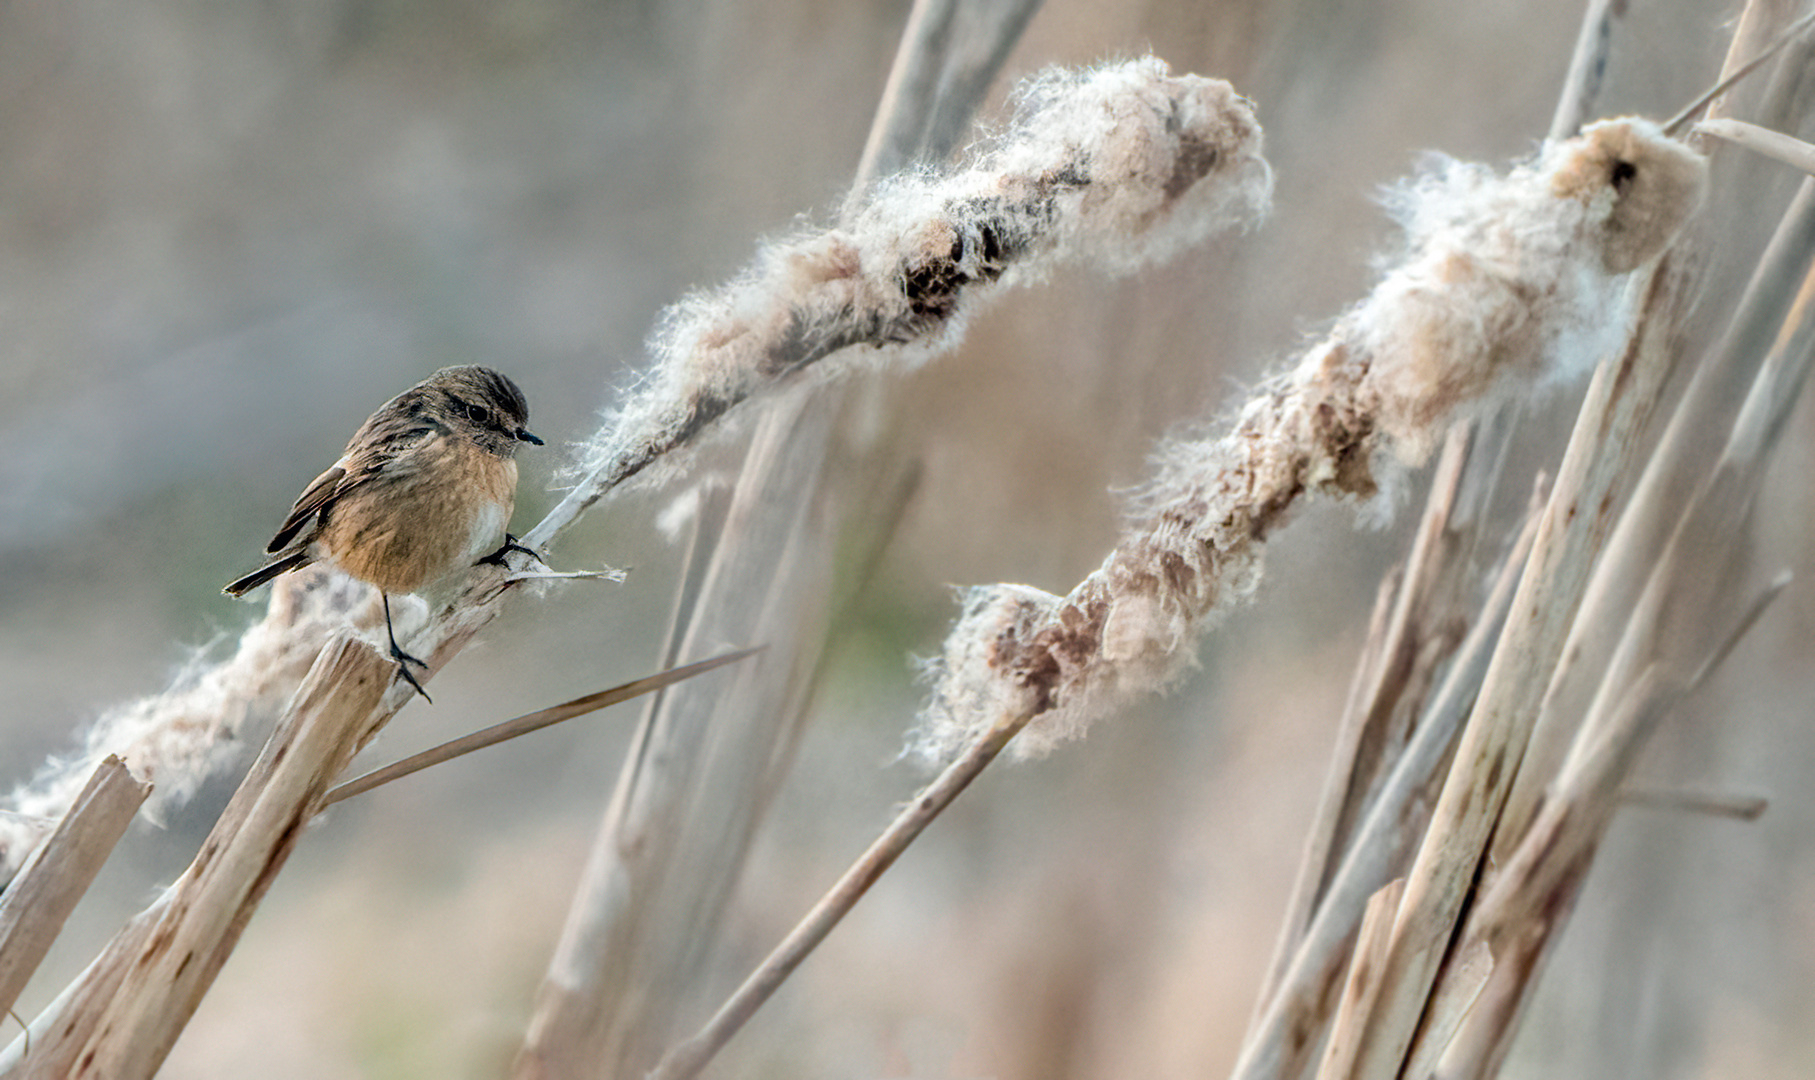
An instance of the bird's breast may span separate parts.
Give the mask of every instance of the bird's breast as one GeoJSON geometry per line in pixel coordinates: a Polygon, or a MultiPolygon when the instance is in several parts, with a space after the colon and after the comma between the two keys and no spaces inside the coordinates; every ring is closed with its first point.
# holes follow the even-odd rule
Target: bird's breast
{"type": "Polygon", "coordinates": [[[501,546],[514,504],[517,469],[514,461],[490,454],[468,441],[442,438],[430,442],[379,477],[350,491],[334,510],[319,539],[329,557],[345,571],[390,593],[410,593],[466,567],[501,546]]]}

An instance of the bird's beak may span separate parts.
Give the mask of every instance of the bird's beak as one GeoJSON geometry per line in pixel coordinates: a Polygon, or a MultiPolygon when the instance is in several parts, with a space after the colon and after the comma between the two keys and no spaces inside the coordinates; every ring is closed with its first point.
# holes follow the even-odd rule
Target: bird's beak
{"type": "Polygon", "coordinates": [[[543,440],[524,429],[520,429],[515,432],[515,439],[526,442],[539,446],[544,445],[543,440]]]}

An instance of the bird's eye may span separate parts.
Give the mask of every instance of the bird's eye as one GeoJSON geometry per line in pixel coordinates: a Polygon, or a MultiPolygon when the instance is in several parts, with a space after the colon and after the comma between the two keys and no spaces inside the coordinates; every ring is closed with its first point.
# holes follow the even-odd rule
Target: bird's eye
{"type": "Polygon", "coordinates": [[[467,417],[476,424],[483,426],[488,425],[491,420],[491,413],[483,406],[475,404],[466,404],[465,409],[467,417]]]}

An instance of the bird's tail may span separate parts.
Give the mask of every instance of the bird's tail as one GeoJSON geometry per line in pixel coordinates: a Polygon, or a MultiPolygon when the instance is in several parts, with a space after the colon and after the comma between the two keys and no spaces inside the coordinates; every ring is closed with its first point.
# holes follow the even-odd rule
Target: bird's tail
{"type": "Polygon", "coordinates": [[[226,595],[238,597],[264,584],[285,572],[308,565],[313,561],[306,550],[299,550],[290,554],[226,585],[223,590],[226,595]]]}

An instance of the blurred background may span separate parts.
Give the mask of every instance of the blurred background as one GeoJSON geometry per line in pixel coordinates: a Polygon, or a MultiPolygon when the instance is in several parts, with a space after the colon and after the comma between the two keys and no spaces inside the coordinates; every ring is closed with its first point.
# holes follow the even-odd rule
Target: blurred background
{"type": "MultiPolygon", "coordinates": [[[[759,238],[832,214],[855,167],[909,3],[283,0],[251,5],[145,0],[136,4],[23,2],[0,9],[0,784],[23,782],[108,706],[161,689],[197,649],[218,648],[257,616],[218,588],[253,565],[284,509],[376,405],[442,365],[486,362],[521,383],[548,449],[524,454],[517,532],[553,505],[552,476],[629,380],[663,305],[736,272],[759,238]]],[[[1370,258],[1393,241],[1374,195],[1431,149],[1500,163],[1529,151],[1547,128],[1577,30],[1578,4],[1048,1],[1008,62],[1005,83],[1043,67],[1155,52],[1178,70],[1226,77],[1256,102],[1279,183],[1271,222],[1125,280],[1075,270],[1008,297],[977,320],[960,352],[881,386],[924,477],[835,650],[814,717],[732,902],[715,978],[733,985],[925,779],[898,756],[920,699],[910,657],[933,653],[955,611],[951,585],[1019,580],[1062,593],[1103,558],[1153,440],[1185,422],[1212,420],[1368,287],[1370,258]]],[[[1408,492],[1390,528],[1364,528],[1352,507],[1311,506],[1273,544],[1261,598],[1206,641],[1199,673],[1044,761],[993,770],[934,828],[728,1050],[714,1075],[874,1079],[1212,1077],[1227,1071],[1269,953],[1380,574],[1403,553],[1421,493],[1408,492]]],[[[635,718],[621,707],[428,772],[335,808],[304,840],[163,1071],[168,1078],[501,1076],[514,1051],[635,718]]],[[[1756,824],[1635,809],[1617,823],[1507,1075],[1798,1078],[1815,1071],[1815,665],[1815,598],[1798,583],[1641,767],[1650,782],[1771,797],[1756,824]]],[[[680,557],[653,524],[675,492],[643,491],[598,507],[554,551],[559,566],[633,565],[626,584],[573,583],[543,601],[521,599],[396,720],[368,756],[378,762],[655,669],[680,557]]],[[[135,826],[19,1006],[34,1015],[192,855],[238,776],[224,776],[158,827],[135,826]]],[[[1673,0],[1634,9],[1609,71],[1605,113],[1671,114],[1714,79],[1736,9],[1673,0]]],[[[1809,416],[1803,410],[1746,543],[1762,577],[1787,566],[1810,580],[1809,416]]],[[[1578,388],[1564,388],[1527,415],[1503,492],[1509,511],[1561,453],[1578,388]]],[[[1754,191],[1716,193],[1768,228],[1789,188],[1769,172],[1754,191]]],[[[1711,261],[1713,275],[1743,275],[1753,240],[1736,228],[1711,261]]]]}

